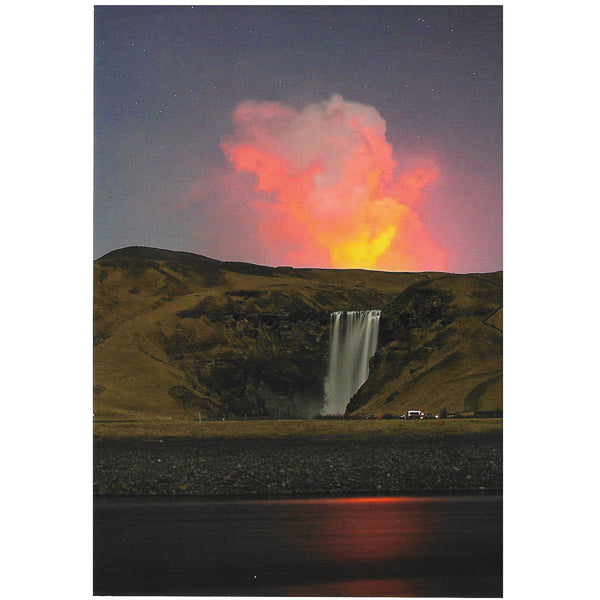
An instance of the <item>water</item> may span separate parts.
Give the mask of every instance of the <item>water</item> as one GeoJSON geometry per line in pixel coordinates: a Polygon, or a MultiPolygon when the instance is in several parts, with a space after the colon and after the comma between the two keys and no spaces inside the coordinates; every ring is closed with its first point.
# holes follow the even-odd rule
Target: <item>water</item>
{"type": "Polygon", "coordinates": [[[441,498],[352,498],[251,501],[209,501],[181,498],[97,498],[94,504],[94,594],[99,595],[361,596],[456,597],[502,597],[502,499],[497,497],[441,498]]]}
{"type": "Polygon", "coordinates": [[[381,310],[362,311],[334,312],[330,318],[330,353],[328,373],[325,383],[325,402],[323,414],[343,414],[350,399],[367,379],[369,371],[369,360],[376,351],[377,345],[381,310]]]}

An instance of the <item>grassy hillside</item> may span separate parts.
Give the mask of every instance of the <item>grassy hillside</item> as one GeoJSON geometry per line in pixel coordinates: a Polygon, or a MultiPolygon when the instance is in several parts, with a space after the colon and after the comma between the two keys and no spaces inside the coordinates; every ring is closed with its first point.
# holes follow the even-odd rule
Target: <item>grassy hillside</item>
{"type": "Polygon", "coordinates": [[[502,410],[502,273],[484,275],[453,275],[415,284],[398,295],[385,307],[378,351],[371,363],[369,379],[350,402],[349,412],[356,414],[396,414],[415,409],[433,413],[502,410]]]}
{"type": "Polygon", "coordinates": [[[162,419],[193,419],[226,416],[310,416],[320,409],[327,363],[329,313],[335,310],[382,308],[379,350],[372,361],[370,378],[353,400],[351,410],[357,413],[401,413],[417,404],[416,408],[459,412],[501,407],[502,343],[501,325],[502,274],[452,275],[437,273],[392,273],[358,270],[333,270],[274,268],[243,263],[223,262],[188,253],[138,247],[116,250],[94,262],[94,411],[96,420],[162,419]]]}

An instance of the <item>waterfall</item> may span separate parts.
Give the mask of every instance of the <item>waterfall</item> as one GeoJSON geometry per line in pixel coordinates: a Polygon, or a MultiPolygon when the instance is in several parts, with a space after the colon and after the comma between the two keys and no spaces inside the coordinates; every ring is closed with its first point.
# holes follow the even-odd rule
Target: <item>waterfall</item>
{"type": "Polygon", "coordinates": [[[325,402],[323,414],[343,414],[350,399],[367,379],[369,371],[368,365],[370,359],[376,351],[378,338],[380,310],[370,310],[366,311],[333,312],[330,317],[330,350],[328,374],[325,383],[325,402]]]}

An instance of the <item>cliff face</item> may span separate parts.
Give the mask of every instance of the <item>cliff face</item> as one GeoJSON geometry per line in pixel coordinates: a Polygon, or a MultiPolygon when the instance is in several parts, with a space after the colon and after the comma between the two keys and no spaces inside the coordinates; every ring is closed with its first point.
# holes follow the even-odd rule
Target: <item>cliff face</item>
{"type": "Polygon", "coordinates": [[[380,328],[379,349],[371,360],[369,379],[351,400],[346,412],[358,415],[371,414],[401,414],[412,409],[436,414],[445,413],[502,410],[502,272],[482,275],[453,275],[415,284],[398,295],[384,307],[380,328]]]}
{"type": "MultiPolygon", "coordinates": [[[[328,316],[325,311],[298,308],[294,298],[281,298],[280,293],[255,290],[226,291],[224,305],[217,305],[214,296],[208,296],[192,309],[179,311],[175,314],[181,319],[172,334],[165,336],[165,349],[170,364],[186,373],[193,390],[205,389],[206,399],[213,398],[213,412],[235,415],[309,416],[319,413],[322,403],[323,385],[327,364],[328,341],[326,327],[328,316]],[[214,333],[207,337],[202,332],[209,329],[214,333]]],[[[190,394],[179,386],[168,391],[176,399],[186,393],[188,398],[187,408],[208,408],[207,404],[193,400],[190,394]]]]}
{"type": "Polygon", "coordinates": [[[227,263],[187,253],[137,247],[115,251],[94,262],[94,410],[96,419],[185,418],[232,416],[310,416],[319,412],[323,401],[323,385],[327,368],[329,314],[335,310],[382,308],[379,349],[372,361],[370,378],[354,398],[348,411],[363,414],[400,411],[415,398],[425,397],[428,384],[436,384],[435,394],[446,394],[449,386],[440,384],[447,372],[451,380],[462,377],[471,387],[454,383],[455,392],[447,407],[454,412],[460,406],[484,407],[490,395],[496,398],[501,375],[501,337],[498,312],[490,314],[501,305],[501,275],[456,276],[434,273],[387,273],[368,271],[273,268],[241,263],[227,263]]]}

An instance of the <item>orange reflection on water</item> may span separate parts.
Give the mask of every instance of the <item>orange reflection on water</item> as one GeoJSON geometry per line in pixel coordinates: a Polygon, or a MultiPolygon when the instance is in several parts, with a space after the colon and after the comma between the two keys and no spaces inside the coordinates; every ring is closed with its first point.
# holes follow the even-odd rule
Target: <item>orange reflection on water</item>
{"type": "Polygon", "coordinates": [[[316,596],[381,597],[414,597],[418,595],[418,591],[416,583],[405,579],[385,579],[381,580],[371,579],[358,579],[356,580],[331,582],[306,585],[300,585],[286,588],[285,595],[295,597],[316,596]]]}
{"type": "MultiPolygon", "coordinates": [[[[348,498],[329,498],[319,499],[319,502],[323,504],[347,504],[351,505],[364,504],[374,505],[387,503],[402,504],[414,504],[415,500],[414,498],[404,497],[358,497],[354,498],[350,497],[348,498]]],[[[419,498],[420,503],[428,499],[419,498]]]]}
{"type": "MultiPolygon", "coordinates": [[[[374,505],[387,503],[402,504],[429,503],[435,502],[435,498],[429,497],[417,497],[374,496],[370,497],[329,497],[310,499],[279,499],[275,501],[278,505],[302,505],[307,506],[311,504],[334,504],[332,505],[346,504],[350,505],[365,504],[374,505]]],[[[267,504],[273,501],[258,500],[253,502],[261,504],[267,504]]]]}
{"type": "Polygon", "coordinates": [[[409,498],[349,498],[327,499],[312,503],[308,502],[302,507],[305,517],[299,522],[287,523],[289,539],[297,550],[308,549],[330,563],[347,565],[352,564],[370,564],[418,558],[428,548],[436,528],[435,511],[425,510],[421,498],[418,502],[409,498]]]}

